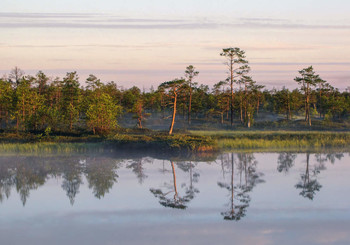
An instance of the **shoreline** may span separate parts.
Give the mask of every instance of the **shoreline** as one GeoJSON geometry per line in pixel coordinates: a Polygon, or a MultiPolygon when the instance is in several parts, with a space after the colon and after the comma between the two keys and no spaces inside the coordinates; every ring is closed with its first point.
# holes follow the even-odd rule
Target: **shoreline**
{"type": "Polygon", "coordinates": [[[144,151],[170,153],[178,153],[213,154],[228,151],[261,151],[265,152],[272,151],[295,151],[299,152],[316,151],[326,151],[330,149],[350,150],[350,132],[340,132],[318,131],[307,132],[303,131],[192,131],[188,133],[184,133],[172,135],[168,135],[163,132],[153,131],[148,131],[145,133],[120,133],[103,137],[90,135],[80,136],[45,136],[33,134],[23,134],[21,135],[0,133],[0,154],[8,152],[66,152],[86,150],[90,148],[105,148],[116,151],[144,151]]]}

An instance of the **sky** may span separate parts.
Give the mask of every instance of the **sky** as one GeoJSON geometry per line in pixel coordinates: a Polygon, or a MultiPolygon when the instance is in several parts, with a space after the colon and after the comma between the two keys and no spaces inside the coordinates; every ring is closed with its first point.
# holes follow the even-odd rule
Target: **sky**
{"type": "Polygon", "coordinates": [[[53,77],[57,76],[62,77],[68,72],[77,71],[83,84],[89,74],[94,74],[104,82],[113,81],[126,88],[134,85],[147,89],[160,83],[184,76],[184,70],[189,65],[194,65],[199,72],[197,82],[211,86],[227,77],[227,68],[224,64],[225,59],[219,55],[223,48],[238,47],[244,50],[252,69],[251,74],[254,80],[268,88],[298,87],[293,80],[301,69],[313,65],[317,73],[334,86],[344,89],[350,86],[350,10],[350,0],[286,0],[282,1],[272,0],[147,0],[69,0],[53,1],[31,0],[1,0],[0,17],[0,75],[8,74],[13,67],[18,66],[27,74],[34,75],[40,70],[53,77]]]}

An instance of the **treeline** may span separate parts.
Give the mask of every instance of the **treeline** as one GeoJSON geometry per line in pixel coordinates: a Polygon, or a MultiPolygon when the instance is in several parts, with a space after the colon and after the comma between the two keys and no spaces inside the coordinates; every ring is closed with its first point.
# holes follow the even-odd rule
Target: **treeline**
{"type": "Polygon", "coordinates": [[[290,90],[286,88],[269,90],[258,84],[249,75],[250,67],[245,59],[244,52],[238,48],[223,49],[221,55],[227,58],[228,71],[229,77],[224,81],[217,82],[211,89],[208,85],[199,85],[194,81],[199,72],[191,65],[186,68],[183,78],[162,83],[155,90],[152,86],[149,92],[142,91],[135,86],[129,89],[123,89],[114,82],[102,83],[95,75],[90,75],[85,82],[85,87],[80,84],[78,74],[74,72],[68,72],[64,78],[51,79],[40,70],[35,76],[25,76],[23,71],[16,67],[6,76],[0,79],[0,122],[1,130],[31,131],[62,132],[88,131],[97,134],[107,134],[117,127],[117,122],[123,115],[132,113],[137,127],[142,128],[145,120],[153,114],[159,114],[163,119],[172,118],[169,133],[172,133],[176,115],[179,111],[190,126],[193,116],[202,118],[206,120],[216,120],[221,124],[231,125],[238,123],[247,127],[252,127],[254,120],[260,113],[283,114],[286,120],[291,120],[297,116],[302,116],[308,126],[312,126],[312,119],[331,121],[342,121],[348,119],[350,112],[350,95],[349,91],[342,92],[319,77],[314,71],[312,66],[299,71],[300,76],[294,79],[299,85],[298,89],[290,90]]]}

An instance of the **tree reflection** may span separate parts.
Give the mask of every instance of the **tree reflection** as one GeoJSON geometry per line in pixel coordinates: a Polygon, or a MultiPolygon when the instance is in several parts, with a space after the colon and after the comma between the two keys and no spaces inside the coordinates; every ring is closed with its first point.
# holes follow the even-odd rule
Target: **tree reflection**
{"type": "Polygon", "coordinates": [[[152,160],[145,158],[147,159],[139,158],[141,159],[132,160],[132,161],[127,167],[127,168],[132,169],[133,172],[135,173],[139,183],[142,184],[144,181],[148,176],[144,173],[144,169],[143,165],[144,161],[148,162],[149,164],[151,161],[152,160]]]}
{"type": "Polygon", "coordinates": [[[223,169],[228,168],[230,175],[230,183],[222,182],[218,182],[218,186],[225,189],[229,191],[230,200],[228,204],[229,210],[225,211],[221,213],[225,220],[233,220],[238,221],[245,216],[248,207],[251,200],[251,198],[249,194],[257,184],[265,182],[261,178],[263,174],[256,171],[257,160],[256,162],[253,154],[238,154],[238,160],[236,168],[237,173],[235,173],[235,160],[233,152],[230,160],[228,156],[228,162],[222,162],[223,169]]]}
{"type": "Polygon", "coordinates": [[[66,193],[72,206],[74,204],[75,198],[79,191],[80,186],[82,182],[84,173],[91,189],[93,190],[95,197],[100,198],[106,194],[117,180],[116,170],[119,166],[116,160],[108,158],[89,158],[82,160],[76,157],[50,157],[46,158],[30,157],[2,157],[0,163],[0,202],[9,197],[11,193],[12,188],[15,188],[20,197],[21,203],[25,206],[30,195],[30,192],[45,184],[47,179],[61,177],[62,181],[61,187],[66,193]]]}
{"type": "Polygon", "coordinates": [[[97,159],[93,158],[86,161],[86,165],[85,170],[86,176],[89,186],[93,191],[94,196],[100,199],[113,187],[113,185],[117,180],[118,176],[116,171],[118,168],[118,162],[112,159],[105,158],[99,158],[97,159]]]}
{"type": "Polygon", "coordinates": [[[82,184],[82,173],[83,169],[81,163],[83,162],[79,161],[70,161],[66,164],[64,164],[63,171],[63,177],[62,186],[61,184],[62,189],[66,191],[66,194],[70,201],[70,204],[73,205],[75,200],[75,196],[79,193],[80,184],[82,184]]]}
{"type": "MultiPolygon", "coordinates": [[[[100,199],[108,193],[119,178],[117,172],[121,165],[121,161],[112,157],[101,157],[85,156],[82,160],[80,155],[71,156],[31,157],[20,156],[16,157],[0,156],[0,203],[9,198],[13,190],[17,191],[23,206],[27,203],[32,191],[37,189],[50,179],[55,178],[62,180],[61,186],[71,205],[75,203],[79,190],[85,179],[94,196],[100,199]]],[[[252,154],[240,153],[242,154],[223,154],[217,160],[221,160],[222,180],[216,184],[227,191],[229,195],[227,206],[227,210],[221,213],[226,220],[239,220],[245,216],[251,200],[251,193],[256,185],[262,182],[262,174],[257,171],[257,162],[252,154]]],[[[156,197],[161,205],[174,208],[185,209],[189,204],[199,193],[198,184],[200,176],[196,162],[186,161],[180,161],[176,163],[172,161],[168,162],[163,160],[163,169],[160,162],[159,169],[164,176],[169,175],[171,179],[159,188],[150,188],[151,193],[156,197]],[[184,175],[186,179],[180,181],[176,174],[184,175]]],[[[322,187],[318,180],[319,173],[327,168],[325,163],[329,162],[333,164],[345,156],[341,153],[331,153],[315,154],[315,159],[310,153],[306,153],[306,163],[299,180],[295,186],[303,197],[312,200],[322,187]]],[[[145,169],[153,159],[139,157],[134,160],[124,161],[125,167],[135,173],[139,183],[143,183],[147,177],[145,169]]],[[[295,163],[296,154],[290,153],[281,153],[278,157],[277,171],[288,173],[295,163]]]]}
{"type": "Polygon", "coordinates": [[[290,168],[292,168],[297,155],[293,153],[289,153],[285,152],[284,153],[280,153],[278,157],[278,164],[277,168],[278,172],[282,172],[286,174],[289,172],[290,168]]]}
{"type": "Polygon", "coordinates": [[[7,169],[6,166],[3,168],[1,168],[5,166],[1,165],[0,166],[0,202],[4,202],[3,201],[6,196],[7,200],[9,198],[11,194],[11,190],[12,186],[14,186],[16,182],[15,175],[15,171],[12,169],[7,169]]]}
{"type": "Polygon", "coordinates": [[[178,167],[185,172],[188,172],[189,174],[189,185],[186,185],[186,183],[183,184],[183,187],[187,188],[185,190],[186,196],[187,196],[191,199],[193,199],[194,198],[196,194],[200,192],[199,189],[194,186],[194,183],[198,183],[200,175],[194,168],[195,168],[195,164],[191,161],[189,162],[181,162],[177,164],[178,167]]]}
{"type": "Polygon", "coordinates": [[[23,206],[25,206],[31,190],[35,190],[40,186],[44,185],[49,170],[44,168],[44,167],[40,161],[37,167],[36,165],[37,163],[31,158],[25,160],[28,161],[21,162],[17,165],[15,175],[15,183],[16,189],[20,196],[23,206]]]}
{"type": "Polygon", "coordinates": [[[9,198],[12,188],[15,188],[20,197],[23,206],[25,206],[28,199],[30,195],[30,191],[36,189],[40,186],[44,185],[46,181],[47,176],[52,173],[52,169],[40,158],[26,157],[21,157],[11,158],[3,157],[1,162],[0,175],[0,200],[2,201],[4,197],[9,198]]]}
{"type": "Polygon", "coordinates": [[[313,166],[314,167],[310,166],[310,153],[306,153],[306,166],[305,173],[301,174],[301,180],[297,183],[295,187],[298,189],[301,189],[300,195],[311,200],[313,200],[316,193],[317,192],[322,188],[322,185],[318,182],[317,177],[317,176],[320,172],[320,171],[325,169],[325,167],[323,163],[313,166]]]}
{"type": "Polygon", "coordinates": [[[333,164],[334,164],[336,160],[341,160],[344,156],[344,154],[342,153],[329,153],[325,154],[316,154],[316,159],[317,157],[318,162],[325,162],[329,161],[333,164]]]}
{"type": "Polygon", "coordinates": [[[172,173],[173,179],[172,184],[170,184],[170,185],[166,183],[164,185],[164,189],[166,190],[151,188],[150,191],[155,197],[159,199],[159,203],[163,206],[165,207],[169,207],[179,209],[186,209],[188,204],[194,197],[194,191],[186,191],[185,195],[184,196],[180,196],[178,192],[176,180],[176,175],[174,163],[173,161],[170,161],[172,169],[172,173]],[[173,193],[173,195],[172,196],[169,194],[173,193]]]}

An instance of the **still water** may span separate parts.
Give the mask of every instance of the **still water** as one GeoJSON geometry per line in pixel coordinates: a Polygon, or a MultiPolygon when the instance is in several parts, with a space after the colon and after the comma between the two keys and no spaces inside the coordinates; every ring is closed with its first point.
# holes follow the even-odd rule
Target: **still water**
{"type": "Polygon", "coordinates": [[[0,244],[164,244],[350,244],[350,153],[228,153],[204,158],[154,156],[112,153],[98,154],[88,152],[83,154],[40,156],[0,156],[0,244]]]}

